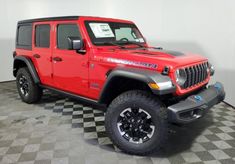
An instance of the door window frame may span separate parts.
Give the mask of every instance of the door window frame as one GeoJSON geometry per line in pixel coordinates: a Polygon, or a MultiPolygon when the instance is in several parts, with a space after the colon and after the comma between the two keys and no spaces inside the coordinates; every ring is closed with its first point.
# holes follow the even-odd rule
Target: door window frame
{"type": "Polygon", "coordinates": [[[37,48],[50,48],[51,46],[51,28],[52,28],[50,24],[49,23],[45,24],[47,23],[43,24],[36,24],[34,27],[34,46],[37,48]],[[36,35],[37,37],[36,33],[37,31],[36,30],[37,26],[44,26],[47,25],[49,26],[49,46],[48,47],[44,47],[38,46],[36,44],[36,35]]]}
{"type": "Polygon", "coordinates": [[[53,24],[50,22],[37,22],[33,23],[33,28],[32,43],[32,48],[35,49],[43,49],[48,50],[52,48],[53,44],[53,24]],[[49,25],[50,27],[50,36],[49,40],[50,42],[49,47],[37,47],[36,44],[36,26],[37,26],[40,25],[49,25]]]}
{"type": "Polygon", "coordinates": [[[80,27],[78,23],[76,22],[56,22],[54,28],[55,26],[55,34],[54,32],[55,36],[55,43],[54,41],[55,45],[55,49],[61,51],[72,51],[72,52],[76,50],[62,49],[58,48],[58,26],[61,25],[76,25],[78,29],[80,36],[79,36],[81,40],[83,38],[82,35],[80,27]]]}

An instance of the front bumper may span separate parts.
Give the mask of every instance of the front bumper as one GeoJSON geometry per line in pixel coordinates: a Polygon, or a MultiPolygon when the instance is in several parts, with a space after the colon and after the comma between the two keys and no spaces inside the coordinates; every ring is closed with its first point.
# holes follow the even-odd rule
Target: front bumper
{"type": "Polygon", "coordinates": [[[189,96],[188,98],[176,104],[172,105],[168,107],[168,117],[170,122],[183,124],[184,123],[189,123],[194,121],[200,118],[205,115],[205,114],[208,110],[209,109],[216,104],[217,104],[224,100],[225,96],[225,93],[224,88],[222,84],[218,82],[217,82],[213,85],[211,85],[206,89],[198,93],[199,94],[189,96]]]}

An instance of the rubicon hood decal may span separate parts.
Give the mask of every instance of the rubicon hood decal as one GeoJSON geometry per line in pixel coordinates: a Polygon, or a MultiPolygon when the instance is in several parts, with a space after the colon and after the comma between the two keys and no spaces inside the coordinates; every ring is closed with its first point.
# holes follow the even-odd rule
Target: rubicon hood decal
{"type": "Polygon", "coordinates": [[[175,56],[181,56],[185,54],[183,53],[178,51],[166,50],[157,50],[161,52],[162,52],[175,56]]]}
{"type": "Polygon", "coordinates": [[[135,66],[148,68],[152,68],[156,69],[157,68],[157,64],[150,63],[144,62],[135,61],[125,60],[114,58],[108,58],[106,59],[107,61],[108,62],[120,64],[129,65],[135,66]]]}
{"type": "Polygon", "coordinates": [[[153,48],[149,48],[146,52],[142,52],[141,50],[141,52],[139,51],[133,52],[136,53],[141,54],[152,55],[156,55],[155,52],[160,52],[168,54],[174,56],[182,56],[185,54],[183,53],[178,51],[166,50],[157,49],[153,48]]]}

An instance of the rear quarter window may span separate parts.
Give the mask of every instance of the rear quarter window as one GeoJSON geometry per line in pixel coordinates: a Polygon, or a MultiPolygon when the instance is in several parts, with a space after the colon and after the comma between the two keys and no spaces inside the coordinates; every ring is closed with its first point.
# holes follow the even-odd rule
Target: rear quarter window
{"type": "Polygon", "coordinates": [[[35,32],[35,46],[38,47],[45,48],[49,48],[50,46],[50,25],[48,24],[45,24],[41,25],[36,25],[35,32]]]}
{"type": "Polygon", "coordinates": [[[24,25],[25,24],[21,25],[18,25],[17,31],[16,46],[17,48],[26,49],[32,49],[32,24],[28,24],[24,25]]]}

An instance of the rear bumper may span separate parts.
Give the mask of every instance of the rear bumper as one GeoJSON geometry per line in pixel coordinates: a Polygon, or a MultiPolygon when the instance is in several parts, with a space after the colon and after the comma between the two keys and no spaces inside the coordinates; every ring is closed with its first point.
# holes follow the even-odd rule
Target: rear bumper
{"type": "Polygon", "coordinates": [[[198,93],[199,94],[189,96],[188,98],[176,104],[172,105],[168,107],[168,117],[170,122],[183,124],[192,122],[200,118],[205,115],[205,114],[208,110],[209,109],[216,104],[217,104],[224,100],[225,96],[225,93],[224,88],[222,84],[218,82],[217,82],[213,85],[211,85],[206,89],[198,93]]]}

